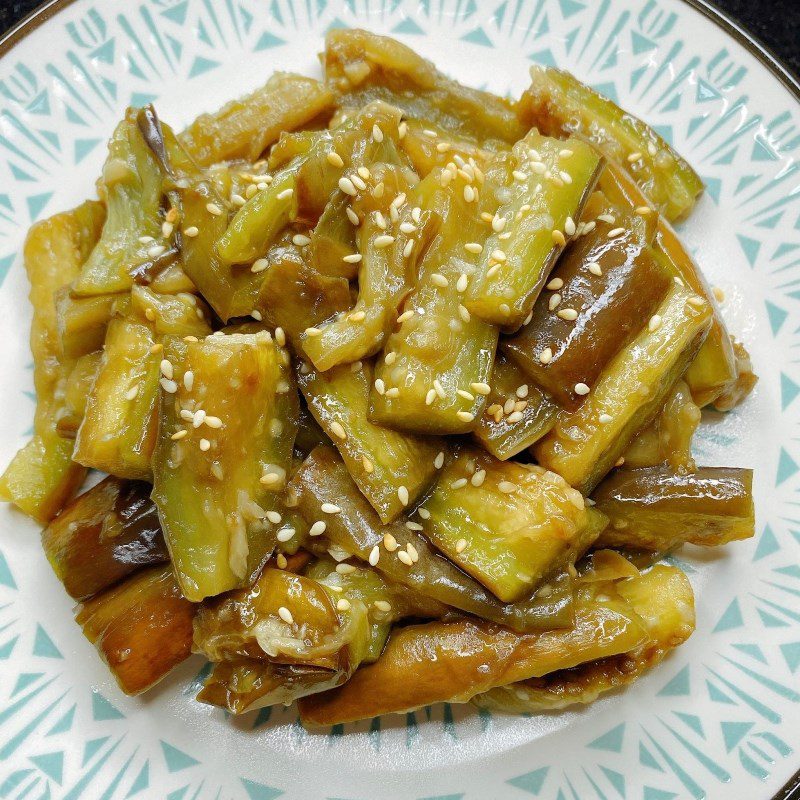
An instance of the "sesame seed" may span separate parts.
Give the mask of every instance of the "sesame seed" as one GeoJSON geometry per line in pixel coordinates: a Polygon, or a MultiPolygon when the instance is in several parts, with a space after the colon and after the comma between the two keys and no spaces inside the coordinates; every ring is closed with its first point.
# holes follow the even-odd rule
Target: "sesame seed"
{"type": "Polygon", "coordinates": [[[383,544],[385,548],[388,552],[394,552],[399,546],[397,542],[395,537],[390,533],[386,533],[383,537],[383,544]]]}
{"type": "Polygon", "coordinates": [[[364,320],[366,316],[366,311],[360,310],[349,314],[347,318],[349,321],[356,322],[360,322],[364,320]]]}
{"type": "Polygon", "coordinates": [[[517,485],[512,482],[506,481],[500,481],[498,484],[498,489],[503,493],[512,493],[518,490],[517,485]]]}
{"type": "Polygon", "coordinates": [[[337,421],[335,421],[330,424],[330,429],[332,434],[337,438],[342,440],[346,440],[347,436],[346,432],[342,425],[337,421]]]}
{"type": "Polygon", "coordinates": [[[368,559],[369,564],[374,567],[378,564],[380,557],[380,549],[379,545],[375,545],[370,552],[368,559]]]}
{"type": "Polygon", "coordinates": [[[321,505],[321,512],[328,514],[338,514],[341,510],[338,506],[331,503],[326,502],[321,505]]]}
{"type": "Polygon", "coordinates": [[[596,222],[593,220],[581,223],[583,227],[582,228],[582,235],[586,235],[592,231],[596,228],[596,222]]]}
{"type": "Polygon", "coordinates": [[[125,394],[125,399],[129,401],[134,399],[137,395],[139,390],[139,386],[132,386],[125,394]]]}
{"type": "Polygon", "coordinates": [[[573,180],[571,175],[567,172],[562,170],[563,171],[559,171],[559,176],[561,180],[565,184],[572,184],[573,180]]]}
{"type": "Polygon", "coordinates": [[[607,233],[607,237],[610,239],[616,238],[620,236],[625,233],[625,228],[619,227],[611,230],[607,233]]]}
{"type": "Polygon", "coordinates": [[[545,364],[545,365],[551,362],[553,355],[552,349],[549,347],[545,347],[538,356],[540,363],[545,364]]]}
{"type": "Polygon", "coordinates": [[[461,273],[456,284],[456,289],[459,293],[463,293],[467,289],[468,285],[468,277],[465,273],[461,273]]]}
{"type": "Polygon", "coordinates": [[[423,129],[422,134],[430,138],[436,138],[438,137],[438,133],[436,131],[429,129],[423,129]]]}
{"type": "Polygon", "coordinates": [[[199,428],[204,422],[206,418],[206,412],[202,409],[198,409],[193,413],[192,423],[194,428],[199,428]]]}
{"type": "Polygon", "coordinates": [[[475,417],[473,413],[465,411],[457,411],[456,415],[460,421],[469,423],[474,421],[475,417]]]}
{"type": "Polygon", "coordinates": [[[437,455],[434,460],[434,465],[436,469],[441,469],[444,463],[445,454],[441,450],[437,455]]]}
{"type": "Polygon", "coordinates": [[[168,221],[164,221],[161,228],[163,237],[168,238],[171,236],[174,230],[174,226],[172,222],[168,221]]]}
{"type": "Polygon", "coordinates": [[[588,265],[588,269],[591,274],[598,276],[602,276],[603,272],[601,266],[596,262],[590,262],[588,265]]]}
{"type": "Polygon", "coordinates": [[[469,184],[464,186],[463,195],[465,202],[470,203],[476,200],[476,190],[469,184]]]}
{"type": "Polygon", "coordinates": [[[379,395],[384,395],[385,391],[385,384],[382,378],[377,378],[374,382],[374,386],[379,395]]]}
{"type": "Polygon", "coordinates": [[[223,425],[222,421],[219,417],[215,416],[206,416],[204,421],[205,425],[213,429],[220,429],[223,425]]]}
{"type": "Polygon", "coordinates": [[[651,332],[655,332],[661,326],[662,320],[661,316],[655,313],[650,319],[648,323],[648,330],[651,332]]]}
{"type": "Polygon", "coordinates": [[[490,258],[496,261],[501,263],[506,261],[507,257],[504,251],[500,249],[496,249],[491,252],[490,258]]]}
{"type": "Polygon", "coordinates": [[[571,216],[568,216],[565,222],[564,227],[564,232],[569,236],[574,236],[576,230],[576,226],[574,221],[571,216]]]}
{"type": "Polygon", "coordinates": [[[467,478],[462,477],[456,480],[451,483],[450,488],[455,489],[459,489],[467,485],[467,478]]]}
{"type": "Polygon", "coordinates": [[[187,409],[180,409],[180,415],[181,419],[188,422],[192,421],[194,416],[193,412],[187,409]]]}
{"type": "Polygon", "coordinates": [[[270,522],[274,524],[278,524],[282,521],[282,517],[279,513],[273,510],[271,510],[266,512],[266,517],[270,522]]]}
{"type": "Polygon", "coordinates": [[[169,360],[163,359],[160,363],[160,371],[162,375],[168,379],[173,379],[173,366],[169,360]]]}
{"type": "Polygon", "coordinates": [[[467,543],[466,539],[462,538],[456,542],[455,549],[456,553],[460,554],[466,549],[467,543]]]}
{"type": "Polygon", "coordinates": [[[638,151],[629,154],[627,158],[629,163],[634,163],[642,158],[642,153],[638,151]]]}
{"type": "Polygon", "coordinates": [[[246,199],[241,195],[236,193],[232,193],[230,199],[233,205],[237,207],[243,207],[246,203],[246,199]]]}
{"type": "Polygon", "coordinates": [[[160,380],[160,384],[165,391],[170,394],[173,394],[177,392],[177,384],[172,380],[162,377],[160,380]]]}
{"type": "Polygon", "coordinates": [[[468,310],[463,304],[459,304],[458,309],[459,315],[463,322],[467,323],[470,322],[471,318],[470,312],[468,310]]]}
{"type": "Polygon", "coordinates": [[[604,413],[599,416],[599,421],[603,424],[607,424],[611,422],[613,418],[612,417],[612,416],[606,413],[604,413]]]}
{"type": "Polygon", "coordinates": [[[635,213],[636,213],[642,216],[646,216],[652,213],[652,209],[648,206],[640,206],[635,208],[635,213]]]}
{"type": "Polygon", "coordinates": [[[718,303],[723,303],[725,299],[725,293],[720,287],[714,286],[712,290],[714,297],[718,303]]]}
{"type": "Polygon", "coordinates": [[[549,299],[548,303],[548,307],[550,311],[554,311],[560,304],[562,300],[562,295],[558,293],[554,293],[549,299]]]}
{"type": "Polygon", "coordinates": [[[397,357],[397,352],[392,351],[387,353],[384,360],[387,365],[391,366],[395,362],[397,357]]]}
{"type": "Polygon", "coordinates": [[[392,608],[391,604],[385,600],[376,600],[372,603],[376,609],[385,613],[390,612],[392,608]]]}
{"type": "Polygon", "coordinates": [[[348,206],[346,209],[346,213],[350,221],[354,226],[358,226],[361,220],[360,219],[353,209],[348,206]]]}
{"type": "Polygon", "coordinates": [[[475,399],[474,395],[467,391],[462,389],[457,389],[457,395],[471,402],[475,399]]]}
{"type": "Polygon", "coordinates": [[[364,469],[368,474],[373,472],[374,468],[373,464],[367,456],[363,455],[362,458],[362,465],[364,469]]]}
{"type": "Polygon", "coordinates": [[[401,121],[398,126],[398,138],[402,140],[407,133],[407,122],[401,121]]]}
{"type": "Polygon", "coordinates": [[[440,153],[444,153],[450,150],[451,146],[449,142],[441,142],[436,145],[436,150],[440,153]]]}
{"type": "Polygon", "coordinates": [[[412,543],[408,542],[406,545],[406,551],[409,555],[413,563],[419,562],[419,556],[418,552],[412,543]]]}
{"type": "Polygon", "coordinates": [[[188,435],[188,431],[185,429],[181,429],[175,433],[170,437],[172,441],[177,441],[184,438],[188,435]]]}
{"type": "Polygon", "coordinates": [[[426,406],[432,405],[436,398],[436,394],[435,389],[429,389],[426,395],[425,402],[426,406]]]}
{"type": "Polygon", "coordinates": [[[408,489],[402,485],[397,488],[397,495],[399,500],[403,506],[407,506],[409,502],[409,494],[408,489]]]}
{"type": "Polygon", "coordinates": [[[430,519],[431,515],[429,511],[423,507],[419,507],[417,511],[419,515],[422,519],[426,520],[430,519]]]}
{"type": "Polygon", "coordinates": [[[318,328],[314,327],[309,327],[304,330],[305,335],[312,338],[320,336],[322,334],[322,330],[318,328]]]}
{"type": "Polygon", "coordinates": [[[474,254],[479,254],[483,251],[483,246],[477,242],[469,242],[464,245],[464,247],[467,251],[474,254]]]}
{"type": "Polygon", "coordinates": [[[526,173],[520,170],[512,170],[512,176],[518,181],[524,181],[527,177],[526,173]]]}
{"type": "Polygon", "coordinates": [[[412,251],[414,244],[414,240],[409,240],[405,245],[402,254],[404,258],[408,258],[412,251]]]}
{"type": "Polygon", "coordinates": [[[373,241],[374,246],[380,249],[385,248],[391,245],[395,240],[394,236],[384,234],[375,237],[373,241]]]}
{"type": "Polygon", "coordinates": [[[199,442],[199,449],[204,452],[208,451],[211,445],[209,439],[201,438],[199,442]]]}
{"type": "Polygon", "coordinates": [[[196,237],[199,233],[199,229],[195,226],[189,226],[183,230],[183,234],[188,237],[192,238],[196,237]]]}
{"type": "Polygon", "coordinates": [[[335,569],[337,573],[344,575],[351,574],[356,571],[356,567],[354,565],[347,563],[338,563],[335,569]]]}
{"type": "Polygon", "coordinates": [[[434,379],[433,383],[433,387],[436,393],[440,399],[446,399],[446,394],[442,385],[438,379],[434,379]]]}
{"type": "Polygon", "coordinates": [[[257,194],[258,190],[257,186],[255,184],[251,184],[246,187],[245,194],[246,199],[251,199],[257,194]]]}
{"type": "Polygon", "coordinates": [[[554,278],[546,285],[546,289],[553,291],[560,290],[564,285],[563,279],[559,278],[554,278]]]}
{"type": "Polygon", "coordinates": [[[557,230],[553,230],[551,234],[553,242],[558,245],[563,246],[567,243],[564,235],[561,231],[556,229],[557,230]]]}
{"type": "Polygon", "coordinates": [[[572,321],[576,320],[578,316],[578,312],[574,309],[568,308],[564,308],[557,312],[557,316],[567,321],[572,321]]]}
{"type": "Polygon", "coordinates": [[[258,321],[262,321],[263,317],[260,311],[256,310],[252,310],[249,315],[254,319],[258,321]]]}
{"type": "Polygon", "coordinates": [[[405,234],[411,234],[417,232],[417,227],[411,223],[405,222],[400,225],[400,231],[405,234]]]}
{"type": "Polygon", "coordinates": [[[587,395],[590,391],[590,387],[586,384],[581,382],[575,384],[574,388],[574,392],[579,396],[583,396],[587,395]]]}
{"type": "Polygon", "coordinates": [[[156,245],[151,247],[147,251],[147,255],[151,258],[155,258],[161,255],[166,251],[166,247],[162,245],[156,245]]]}
{"type": "Polygon", "coordinates": [[[412,521],[407,521],[405,524],[409,530],[417,531],[421,531],[424,529],[422,525],[416,522],[412,521]]]}
{"type": "Polygon", "coordinates": [[[293,538],[296,532],[294,528],[285,528],[277,532],[276,537],[277,541],[283,543],[287,542],[293,538]]]}
{"type": "Polygon", "coordinates": [[[686,300],[689,304],[695,307],[703,307],[705,304],[705,300],[701,297],[696,295],[686,300]]]}
{"type": "Polygon", "coordinates": [[[350,178],[352,183],[358,190],[363,191],[366,189],[366,184],[362,178],[358,174],[353,174],[350,178]]]}
{"type": "Polygon", "coordinates": [[[413,561],[411,555],[405,550],[400,550],[397,555],[398,559],[407,566],[413,566],[413,561]]]}
{"type": "Polygon", "coordinates": [[[269,265],[268,259],[264,258],[259,258],[255,260],[250,269],[251,273],[259,273],[267,269],[269,265]]]}
{"type": "Polygon", "coordinates": [[[311,240],[308,236],[300,234],[295,234],[292,239],[293,243],[294,244],[299,247],[308,246],[311,242],[311,240]]]}
{"type": "Polygon", "coordinates": [[[281,619],[288,624],[291,625],[295,622],[289,609],[284,606],[280,606],[278,610],[278,614],[281,619]]]}
{"type": "Polygon", "coordinates": [[[482,485],[485,479],[486,475],[486,471],[483,469],[479,469],[471,477],[470,481],[473,486],[478,487],[482,485]]]}
{"type": "Polygon", "coordinates": [[[413,208],[411,214],[413,221],[417,224],[419,224],[421,220],[421,216],[422,210],[419,206],[413,208]]]}
{"type": "Polygon", "coordinates": [[[321,520],[318,520],[313,523],[309,530],[309,535],[313,537],[322,535],[325,531],[327,526],[325,522],[321,520]]]}
{"type": "Polygon", "coordinates": [[[372,128],[372,136],[373,140],[379,143],[383,141],[384,135],[382,131],[378,125],[374,124],[372,128]]]}
{"type": "Polygon", "coordinates": [[[155,241],[153,236],[139,236],[138,239],[139,243],[144,244],[148,244],[155,241]]]}
{"type": "Polygon", "coordinates": [[[206,210],[211,214],[215,216],[220,216],[223,212],[222,208],[216,203],[211,202],[206,205],[206,210]]]}
{"type": "Polygon", "coordinates": [[[442,288],[446,288],[449,286],[449,282],[445,276],[440,273],[433,273],[431,276],[431,282],[436,286],[442,288]]]}
{"type": "Polygon", "coordinates": [[[399,397],[399,387],[392,387],[388,389],[387,388],[385,396],[391,399],[399,397]]]}
{"type": "Polygon", "coordinates": [[[566,159],[570,158],[573,154],[573,151],[569,149],[563,149],[559,151],[559,158],[566,159]]]}
{"type": "Polygon", "coordinates": [[[509,416],[508,414],[507,421],[510,423],[516,423],[522,420],[523,416],[520,411],[513,411],[509,416]]]}
{"type": "Polygon", "coordinates": [[[344,193],[350,196],[354,196],[357,195],[357,191],[351,179],[347,177],[341,177],[338,182],[339,189],[344,193]]]}

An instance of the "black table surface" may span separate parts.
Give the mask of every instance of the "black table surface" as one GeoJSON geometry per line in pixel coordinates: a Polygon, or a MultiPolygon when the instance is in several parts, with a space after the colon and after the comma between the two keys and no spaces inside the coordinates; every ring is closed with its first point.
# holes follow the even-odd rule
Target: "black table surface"
{"type": "MultiPolygon", "coordinates": [[[[780,0],[710,0],[717,6],[763,43],[796,77],[800,77],[800,5],[794,0],[787,3],[780,0]]],[[[6,31],[40,4],[41,0],[0,0],[0,32],[6,31]]]]}

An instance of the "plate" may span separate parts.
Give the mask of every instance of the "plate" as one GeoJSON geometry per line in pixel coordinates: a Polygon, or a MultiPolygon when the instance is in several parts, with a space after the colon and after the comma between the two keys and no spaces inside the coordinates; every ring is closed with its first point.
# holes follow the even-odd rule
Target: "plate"
{"type": "Polygon", "coordinates": [[[124,698],[71,617],[71,605],[41,552],[36,526],[7,507],[0,508],[0,798],[85,798],[385,799],[642,798],[771,798],[796,768],[800,727],[800,169],[800,105],[791,90],[758,56],[696,7],[680,0],[128,0],[58,2],[7,45],[0,67],[0,406],[0,463],[5,464],[28,435],[33,411],[27,285],[19,254],[29,224],[89,197],[103,160],[106,140],[126,105],[155,101],[162,117],[178,126],[263,82],[276,68],[316,74],[324,32],[332,26],[361,26],[397,36],[467,84],[518,94],[534,61],[566,67],[656,126],[701,173],[708,190],[681,234],[709,277],[725,294],[724,311],[732,330],[750,347],[761,382],[744,405],[729,415],[707,415],[696,444],[699,462],[756,468],[757,537],[711,553],[685,548],[675,559],[689,574],[697,596],[698,630],[678,652],[630,688],[584,709],[536,716],[501,716],[445,704],[310,735],[298,723],[295,709],[281,707],[234,719],[191,700],[205,672],[194,659],[143,699],[124,698]]]}

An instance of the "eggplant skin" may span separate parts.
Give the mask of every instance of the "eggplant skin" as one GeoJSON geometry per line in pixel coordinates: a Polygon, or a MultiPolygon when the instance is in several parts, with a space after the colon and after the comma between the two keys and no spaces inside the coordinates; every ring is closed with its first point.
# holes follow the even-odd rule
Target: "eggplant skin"
{"type": "Polygon", "coordinates": [[[96,647],[125,694],[136,695],[150,688],[190,655],[196,606],[184,598],[176,582],[170,564],[142,570],[129,579],[85,602],[76,615],[76,621],[83,629],[84,634],[96,647]]]}
{"type": "Polygon", "coordinates": [[[716,546],[752,537],[754,533],[754,507],[752,493],[752,469],[699,467],[694,473],[678,474],[663,466],[630,470],[619,470],[607,478],[592,495],[597,507],[610,518],[610,523],[598,541],[598,546],[631,548],[661,552],[669,550],[688,542],[700,546],[716,546]]]}
{"type": "Polygon", "coordinates": [[[168,561],[169,555],[162,534],[155,505],[150,499],[151,486],[145,482],[125,480],[110,476],[72,501],[42,532],[42,544],[49,561],[70,596],[77,600],[83,600],[105,589],[143,567],[168,561]]]}

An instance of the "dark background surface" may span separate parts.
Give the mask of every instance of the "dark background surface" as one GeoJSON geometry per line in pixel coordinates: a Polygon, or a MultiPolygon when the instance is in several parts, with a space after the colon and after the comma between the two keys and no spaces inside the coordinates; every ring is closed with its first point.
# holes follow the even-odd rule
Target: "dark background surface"
{"type": "MultiPolygon", "coordinates": [[[[796,77],[800,77],[800,3],[796,0],[710,0],[752,34],[771,50],[796,77]]],[[[4,32],[40,4],[41,0],[0,0],[0,32],[4,32]]]]}

